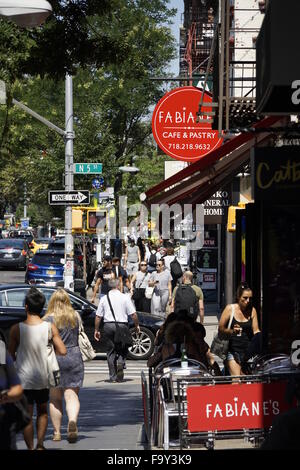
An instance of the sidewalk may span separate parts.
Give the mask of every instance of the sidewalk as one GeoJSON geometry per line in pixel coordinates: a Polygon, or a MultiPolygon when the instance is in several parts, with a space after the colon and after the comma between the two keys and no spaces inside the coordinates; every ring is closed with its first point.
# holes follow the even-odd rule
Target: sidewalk
{"type": "MultiPolygon", "coordinates": [[[[143,409],[142,403],[141,384],[128,380],[121,384],[112,384],[108,383],[104,380],[100,380],[98,374],[88,375],[86,373],[83,386],[79,393],[80,401],[80,411],[78,421],[78,439],[76,443],[69,444],[67,440],[67,419],[64,406],[64,411],[61,430],[62,440],[58,442],[52,442],[53,429],[50,418],[46,435],[45,444],[46,449],[53,450],[134,450],[145,450],[145,445],[142,441],[143,409]]],[[[26,446],[21,432],[17,438],[17,446],[19,450],[25,450],[26,446]]]]}

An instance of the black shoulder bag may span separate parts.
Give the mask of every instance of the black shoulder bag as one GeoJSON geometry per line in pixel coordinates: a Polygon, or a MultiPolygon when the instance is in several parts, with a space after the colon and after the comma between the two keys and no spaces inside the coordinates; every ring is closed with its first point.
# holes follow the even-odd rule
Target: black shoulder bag
{"type": "MultiPolygon", "coordinates": [[[[132,297],[132,300],[136,302],[137,302],[143,298],[145,297],[145,288],[138,287],[140,288],[135,287],[134,290],[132,297]]],[[[144,281],[148,273],[145,273],[144,276],[141,281],[140,284],[141,286],[144,281]]]]}
{"type": "Polygon", "coordinates": [[[122,348],[124,348],[132,345],[133,341],[132,336],[129,329],[127,325],[124,325],[124,327],[120,328],[117,321],[116,320],[113,308],[112,307],[111,302],[109,297],[109,293],[107,294],[107,298],[116,326],[116,331],[114,337],[114,343],[122,348]]]}

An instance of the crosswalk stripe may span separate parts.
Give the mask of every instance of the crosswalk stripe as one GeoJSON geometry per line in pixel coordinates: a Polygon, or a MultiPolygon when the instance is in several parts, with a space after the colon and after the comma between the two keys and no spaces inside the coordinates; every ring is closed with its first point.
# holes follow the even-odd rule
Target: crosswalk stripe
{"type": "MultiPolygon", "coordinates": [[[[93,370],[108,369],[108,367],[103,366],[101,367],[86,367],[85,370],[93,370]]],[[[148,369],[147,367],[143,367],[140,369],[131,369],[131,367],[127,367],[126,370],[131,370],[133,372],[138,372],[142,370],[146,370],[148,369]]]]}
{"type": "MultiPolygon", "coordinates": [[[[145,361],[135,362],[133,363],[127,360],[126,364],[126,368],[124,371],[125,376],[129,379],[135,379],[140,378],[142,370],[146,374],[148,374],[148,368],[145,361]]],[[[108,365],[106,361],[102,361],[99,363],[93,361],[85,364],[84,369],[85,374],[100,374],[98,375],[104,374],[108,375],[108,365]]]]}

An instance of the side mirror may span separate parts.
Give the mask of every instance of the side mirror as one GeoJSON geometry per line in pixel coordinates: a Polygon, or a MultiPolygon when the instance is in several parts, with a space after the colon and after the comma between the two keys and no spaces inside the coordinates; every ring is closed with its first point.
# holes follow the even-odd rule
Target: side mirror
{"type": "Polygon", "coordinates": [[[82,316],[86,316],[92,313],[93,311],[93,310],[89,305],[83,304],[81,308],[81,312],[82,316]]]}

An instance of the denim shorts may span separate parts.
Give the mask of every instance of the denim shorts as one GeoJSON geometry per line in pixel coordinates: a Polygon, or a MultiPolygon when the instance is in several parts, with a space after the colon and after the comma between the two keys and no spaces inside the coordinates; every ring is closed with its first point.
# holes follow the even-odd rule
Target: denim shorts
{"type": "Polygon", "coordinates": [[[232,353],[228,352],[227,355],[227,359],[226,357],[227,361],[234,360],[234,357],[232,353]]]}
{"type": "Polygon", "coordinates": [[[239,364],[241,364],[243,360],[244,356],[244,354],[241,354],[237,352],[233,353],[229,352],[227,354],[227,361],[234,360],[239,364]]]}

